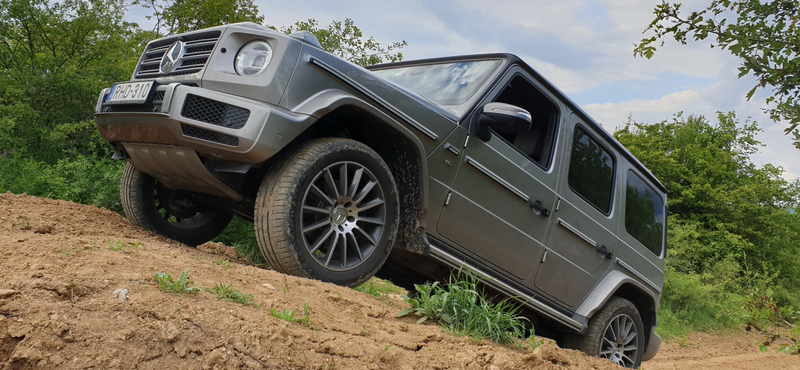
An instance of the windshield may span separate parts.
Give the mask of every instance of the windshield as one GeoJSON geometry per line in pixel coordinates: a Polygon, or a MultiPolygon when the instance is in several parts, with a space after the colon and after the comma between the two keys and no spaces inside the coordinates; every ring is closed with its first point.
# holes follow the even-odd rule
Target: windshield
{"type": "Polygon", "coordinates": [[[485,60],[411,66],[377,70],[373,71],[377,75],[399,85],[441,105],[460,105],[470,98],[488,77],[493,70],[500,64],[500,60],[485,60]]]}

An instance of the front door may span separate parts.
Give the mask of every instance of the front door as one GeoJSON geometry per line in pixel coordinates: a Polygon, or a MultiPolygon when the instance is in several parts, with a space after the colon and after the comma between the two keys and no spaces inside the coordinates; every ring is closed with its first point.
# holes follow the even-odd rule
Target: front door
{"type": "Polygon", "coordinates": [[[545,238],[551,219],[547,214],[555,207],[556,198],[557,170],[559,161],[552,161],[560,109],[540,91],[524,71],[512,69],[495,93],[495,97],[484,102],[496,101],[516,105],[531,112],[533,124],[528,132],[512,136],[493,132],[490,141],[483,142],[474,135],[474,130],[464,149],[456,176],[446,205],[437,224],[438,233],[456,244],[468,255],[492,265],[521,281],[530,277],[543,251],[545,238]],[[532,201],[540,204],[536,208],[531,206],[532,201]],[[542,207],[549,212],[541,212],[542,207]]]}

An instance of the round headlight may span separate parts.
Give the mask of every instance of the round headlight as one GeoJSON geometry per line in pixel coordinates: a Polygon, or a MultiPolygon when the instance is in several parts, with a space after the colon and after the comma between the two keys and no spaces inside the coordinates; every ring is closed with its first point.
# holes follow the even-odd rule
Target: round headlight
{"type": "Polygon", "coordinates": [[[267,67],[272,57],[272,50],[268,43],[264,41],[252,41],[243,46],[237,53],[235,60],[235,71],[240,75],[253,76],[262,73],[267,67]]]}

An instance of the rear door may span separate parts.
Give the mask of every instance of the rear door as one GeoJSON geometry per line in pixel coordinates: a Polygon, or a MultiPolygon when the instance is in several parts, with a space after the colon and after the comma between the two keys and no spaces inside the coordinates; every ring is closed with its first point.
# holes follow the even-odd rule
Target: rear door
{"type": "Polygon", "coordinates": [[[546,249],[535,279],[536,288],[568,306],[577,306],[611,265],[617,244],[617,237],[611,230],[617,230],[614,214],[617,210],[613,209],[615,186],[618,180],[617,159],[607,144],[586,125],[573,114],[563,142],[566,148],[564,168],[561,172],[562,180],[559,187],[559,199],[546,249]]]}

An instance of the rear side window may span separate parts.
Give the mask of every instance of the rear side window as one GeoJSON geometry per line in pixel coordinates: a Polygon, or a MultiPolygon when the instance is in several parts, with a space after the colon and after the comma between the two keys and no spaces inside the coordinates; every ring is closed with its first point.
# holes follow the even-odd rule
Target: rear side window
{"type": "Polygon", "coordinates": [[[660,256],[662,251],[664,222],[665,220],[663,199],[633,171],[629,170],[627,174],[627,184],[625,206],[625,227],[627,232],[655,254],[660,256]]]}
{"type": "Polygon", "coordinates": [[[610,212],[614,177],[614,164],[611,155],[605,150],[581,128],[576,127],[574,133],[568,180],[570,188],[606,215],[610,212]]]}

